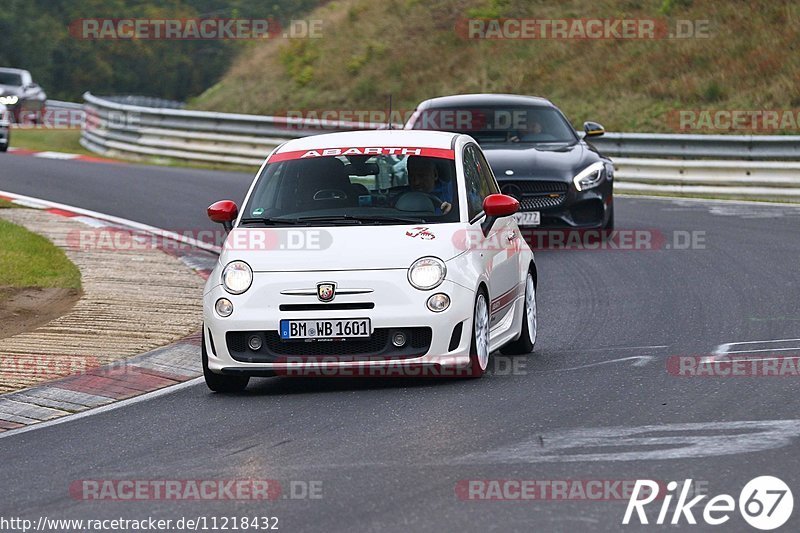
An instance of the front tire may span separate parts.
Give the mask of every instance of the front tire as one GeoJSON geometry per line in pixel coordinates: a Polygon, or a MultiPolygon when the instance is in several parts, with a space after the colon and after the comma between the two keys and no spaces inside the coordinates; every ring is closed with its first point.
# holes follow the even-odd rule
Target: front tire
{"type": "Polygon", "coordinates": [[[501,352],[506,355],[515,355],[526,354],[532,352],[537,337],[538,329],[538,322],[536,298],[536,291],[531,272],[529,271],[526,276],[525,283],[525,293],[522,325],[520,335],[518,339],[509,343],[501,348],[501,352]]]}
{"type": "Polygon", "coordinates": [[[210,390],[220,393],[230,393],[243,391],[246,387],[249,381],[249,376],[229,376],[215,373],[210,370],[208,366],[208,357],[206,345],[205,328],[203,329],[201,349],[203,373],[206,385],[210,390]]]}
{"type": "Polygon", "coordinates": [[[609,216],[608,220],[604,226],[603,228],[605,232],[609,233],[613,232],[615,228],[614,215],[614,210],[612,206],[609,216]]]}
{"type": "Polygon", "coordinates": [[[470,373],[471,377],[480,377],[484,375],[488,366],[489,352],[489,314],[487,298],[485,292],[481,289],[476,297],[473,314],[471,343],[470,348],[470,373]]]}

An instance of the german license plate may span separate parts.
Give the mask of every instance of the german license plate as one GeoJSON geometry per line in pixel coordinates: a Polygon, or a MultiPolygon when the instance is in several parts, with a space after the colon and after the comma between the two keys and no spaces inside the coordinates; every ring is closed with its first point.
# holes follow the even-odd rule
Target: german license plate
{"type": "Polygon", "coordinates": [[[285,340],[306,339],[340,339],[369,337],[371,333],[371,324],[368,318],[360,319],[332,319],[310,320],[290,320],[286,319],[280,321],[280,337],[285,340]]]}
{"type": "Polygon", "coordinates": [[[541,222],[540,216],[540,212],[531,211],[529,212],[518,212],[514,214],[517,224],[520,226],[539,226],[541,222]]]}

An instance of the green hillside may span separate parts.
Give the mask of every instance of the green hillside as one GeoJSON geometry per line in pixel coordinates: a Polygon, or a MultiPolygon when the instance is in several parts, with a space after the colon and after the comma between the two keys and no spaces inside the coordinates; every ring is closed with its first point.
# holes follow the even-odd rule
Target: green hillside
{"type": "MultiPolygon", "coordinates": [[[[315,39],[276,40],[259,44],[241,53],[226,76],[191,103],[197,109],[268,114],[311,109],[385,109],[387,94],[392,93],[396,109],[412,109],[418,101],[432,96],[468,92],[505,92],[548,96],[578,124],[587,119],[601,121],[609,131],[673,131],[669,118],[681,109],[728,110],[783,110],[800,108],[800,28],[800,3],[790,1],[610,0],[570,0],[559,2],[534,0],[338,0],[324,4],[308,16],[323,20],[323,37],[315,39]],[[458,34],[456,25],[468,17],[501,17],[551,19],[582,19],[595,18],[658,19],[673,28],[678,20],[707,21],[710,31],[709,38],[572,40],[554,39],[516,40],[468,40],[458,34]]],[[[784,129],[784,133],[800,133],[790,122],[784,129]]]]}

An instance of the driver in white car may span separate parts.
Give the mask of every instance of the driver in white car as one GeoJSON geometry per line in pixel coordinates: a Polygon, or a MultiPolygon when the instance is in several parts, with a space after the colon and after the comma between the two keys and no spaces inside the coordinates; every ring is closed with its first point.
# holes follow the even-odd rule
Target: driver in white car
{"type": "Polygon", "coordinates": [[[437,185],[440,185],[439,189],[442,189],[437,173],[436,166],[432,160],[427,158],[410,156],[407,162],[408,177],[410,190],[428,194],[435,203],[442,215],[447,214],[452,208],[451,202],[443,201],[438,195],[437,185]]]}

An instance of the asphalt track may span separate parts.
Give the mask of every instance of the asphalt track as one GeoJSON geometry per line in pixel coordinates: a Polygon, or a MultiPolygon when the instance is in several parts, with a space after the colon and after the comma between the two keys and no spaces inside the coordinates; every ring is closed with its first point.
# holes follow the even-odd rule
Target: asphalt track
{"type": "MultiPolygon", "coordinates": [[[[485,379],[257,379],[240,395],[212,395],[202,383],[118,409],[0,439],[1,517],[174,519],[204,516],[278,516],[281,531],[608,531],[657,529],[653,526],[621,526],[626,500],[464,501],[456,490],[469,480],[683,480],[692,478],[710,495],[729,493],[736,499],[747,480],[762,475],[780,476],[800,498],[800,406],[797,377],[680,377],[667,372],[669,356],[709,355],[726,343],[800,338],[799,279],[800,209],[793,207],[629,198],[616,199],[617,228],[649,231],[667,240],[655,250],[563,250],[538,252],[540,329],[535,354],[499,360],[485,379]],[[83,479],[140,480],[254,479],[278,479],[287,497],[289,487],[321,481],[322,498],[251,502],[150,500],[139,502],[77,499],[69,493],[70,484],[83,479]],[[702,232],[703,244],[691,249],[675,249],[684,232],[702,232]]],[[[0,189],[62,202],[168,228],[206,227],[204,209],[215,198],[241,199],[250,179],[247,175],[144,166],[44,161],[32,157],[0,156],[0,189]]],[[[800,341],[745,346],[785,355],[800,354],[800,341]]],[[[736,511],[721,530],[751,530],[736,511]]],[[[661,504],[652,504],[647,513],[653,522],[661,504]]],[[[797,530],[797,510],[785,528],[797,530]]]]}

